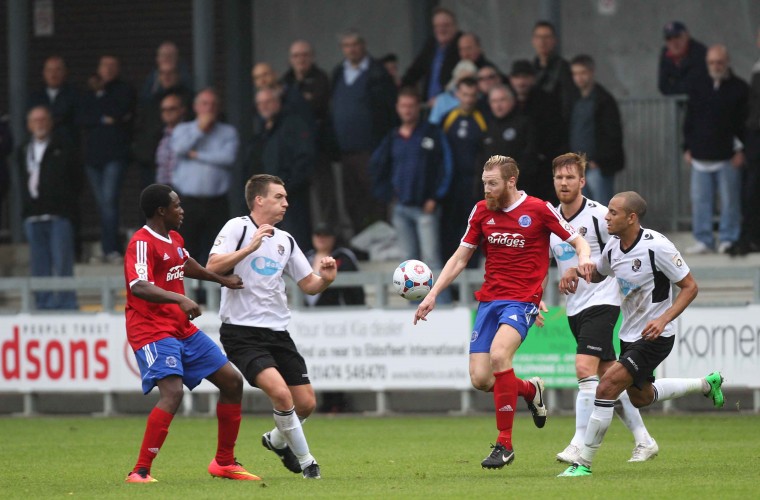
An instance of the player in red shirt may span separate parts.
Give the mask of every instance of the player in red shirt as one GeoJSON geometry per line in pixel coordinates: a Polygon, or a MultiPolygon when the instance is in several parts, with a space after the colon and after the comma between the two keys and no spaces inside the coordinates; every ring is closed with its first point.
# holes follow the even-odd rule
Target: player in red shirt
{"type": "Polygon", "coordinates": [[[168,185],[153,184],[144,189],[140,197],[140,206],[147,219],[146,225],[135,233],[129,244],[125,258],[125,277],[127,286],[126,326],[128,340],[135,353],[142,378],[142,385],[145,395],[158,385],[160,399],[150,413],[136,465],[125,480],[131,483],[157,482],[150,474],[151,465],[167,436],[169,426],[183,398],[183,384],[192,390],[205,378],[218,387],[220,392],[217,408],[218,428],[217,452],[208,469],[212,476],[243,480],[261,480],[237,463],[234,456],[234,447],[241,421],[242,377],[231,365],[219,347],[190,321],[202,314],[199,305],[184,295],[183,276],[215,282],[233,289],[243,288],[242,281],[238,275],[223,276],[207,271],[184,250],[184,240],[176,231],[182,223],[184,213],[178,196],[168,185]]]}
{"type": "Polygon", "coordinates": [[[573,246],[579,257],[579,270],[589,276],[591,271],[590,247],[556,211],[550,204],[517,190],[518,166],[512,158],[495,154],[485,163],[482,178],[486,198],[476,204],[469,218],[467,229],[459,247],[445,265],[431,291],[418,307],[413,322],[425,319],[435,306],[436,298],[463,270],[479,245],[485,257],[485,274],[483,287],[476,293],[476,299],[480,302],[471,338],[469,368],[472,384],[476,389],[494,393],[498,439],[490,454],[480,463],[484,468],[499,469],[513,461],[514,456],[511,435],[518,394],[525,398],[537,427],[543,427],[546,419],[546,408],[543,402],[543,382],[538,376],[527,381],[516,378],[512,365],[514,354],[524,340],[531,325],[538,319],[541,326],[539,309],[546,310],[541,300],[549,263],[549,235],[554,233],[573,246]]]}

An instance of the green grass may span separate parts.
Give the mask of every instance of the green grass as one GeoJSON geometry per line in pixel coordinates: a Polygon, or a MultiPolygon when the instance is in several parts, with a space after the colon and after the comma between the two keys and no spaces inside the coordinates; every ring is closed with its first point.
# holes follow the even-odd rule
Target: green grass
{"type": "Polygon", "coordinates": [[[161,482],[154,484],[127,484],[123,482],[136,457],[146,418],[0,418],[0,497],[5,498],[183,498],[425,498],[615,498],[757,498],[760,463],[760,416],[724,412],[687,415],[645,415],[645,421],[660,447],[660,457],[642,464],[627,464],[633,445],[629,432],[615,420],[596,459],[591,478],[556,478],[564,467],[554,461],[554,455],[566,445],[574,429],[574,418],[550,416],[545,429],[536,430],[528,416],[517,415],[515,433],[516,462],[500,471],[481,470],[480,465],[496,435],[492,416],[456,417],[314,417],[305,424],[311,447],[322,466],[323,480],[309,482],[283,468],[274,455],[260,447],[260,435],[271,427],[271,417],[245,415],[236,454],[249,470],[265,478],[263,482],[238,482],[211,478],[205,471],[215,449],[216,421],[212,419],[176,417],[168,438],[151,472],[161,482]]]}

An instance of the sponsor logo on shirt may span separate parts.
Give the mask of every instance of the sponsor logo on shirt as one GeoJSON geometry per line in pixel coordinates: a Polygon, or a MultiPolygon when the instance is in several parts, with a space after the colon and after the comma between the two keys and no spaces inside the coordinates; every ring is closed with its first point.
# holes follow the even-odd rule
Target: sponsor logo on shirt
{"type": "Polygon", "coordinates": [[[492,244],[499,245],[503,245],[508,247],[519,248],[524,248],[525,244],[525,239],[523,235],[519,233],[499,233],[495,232],[488,236],[488,242],[492,244]]]}
{"type": "Polygon", "coordinates": [[[575,250],[572,245],[565,242],[563,242],[553,247],[552,249],[556,259],[559,261],[566,261],[574,258],[576,254],[575,250]]]}
{"type": "Polygon", "coordinates": [[[167,271],[166,280],[168,282],[176,279],[179,280],[183,280],[184,274],[183,268],[184,264],[174,266],[167,271]]]}
{"type": "Polygon", "coordinates": [[[250,265],[251,265],[252,270],[258,274],[266,276],[270,276],[278,273],[282,268],[281,264],[274,260],[261,256],[263,257],[258,257],[252,260],[250,265]]]}
{"type": "Polygon", "coordinates": [[[617,280],[621,293],[626,297],[632,292],[634,292],[640,289],[640,285],[628,281],[622,278],[618,277],[617,280]]]}

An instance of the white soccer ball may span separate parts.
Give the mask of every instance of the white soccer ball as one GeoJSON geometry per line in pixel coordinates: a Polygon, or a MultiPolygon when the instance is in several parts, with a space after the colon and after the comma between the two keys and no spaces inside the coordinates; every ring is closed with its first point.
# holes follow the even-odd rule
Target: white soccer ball
{"type": "Polygon", "coordinates": [[[393,287],[397,294],[406,299],[412,301],[422,300],[426,297],[433,285],[433,275],[431,270],[425,263],[418,260],[408,260],[403,262],[395,269],[393,277],[393,287]]]}

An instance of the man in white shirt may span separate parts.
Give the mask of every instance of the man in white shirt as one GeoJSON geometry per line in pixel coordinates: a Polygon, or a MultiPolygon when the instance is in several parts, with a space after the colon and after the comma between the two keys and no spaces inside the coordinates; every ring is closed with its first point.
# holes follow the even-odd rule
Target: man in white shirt
{"type": "MultiPolygon", "coordinates": [[[[724,379],[719,372],[714,372],[703,378],[680,379],[670,378],[655,380],[654,371],[672,350],[676,333],[673,322],[697,296],[698,288],[688,266],[671,241],[658,232],[640,227],[640,220],[646,214],[647,204],[637,192],[628,191],[616,194],[609,203],[606,219],[608,233],[613,236],[595,262],[590,282],[599,283],[607,276],[615,276],[622,298],[623,323],[619,332],[621,351],[619,359],[603,375],[596,390],[593,412],[590,416],[580,456],[559,476],[574,477],[591,475],[591,464],[610,425],[615,401],[626,390],[633,405],[639,408],[655,403],[680,397],[690,393],[701,393],[712,400],[714,406],[720,408],[725,404],[721,387],[724,379]],[[674,301],[672,295],[672,283],[681,290],[674,301]]],[[[576,293],[579,280],[578,269],[573,267],[564,272],[559,289],[564,293],[576,293]]]]}
{"type": "Polygon", "coordinates": [[[290,319],[283,273],[288,274],[304,293],[312,295],[323,292],[335,279],[337,271],[336,260],[329,256],[322,258],[316,274],[290,234],[273,226],[282,220],[288,207],[287,194],[283,181],[278,177],[266,174],[252,176],[245,185],[245,199],[251,211],[248,216],[233,218],[222,228],[210,252],[207,269],[222,274],[231,271],[243,277],[246,287],[240,290],[223,289],[220,308],[221,321],[220,338],[228,357],[251,385],[264,391],[273,403],[276,427],[262,436],[262,445],[278,455],[286,468],[295,473],[302,472],[305,479],[320,479],[320,468],[310,451],[301,424],[312,412],[316,405],[315,394],[309,379],[306,364],[286,329],[290,319]]]}
{"type": "MultiPolygon", "coordinates": [[[[608,277],[598,284],[579,282],[576,293],[568,296],[566,307],[570,329],[577,343],[575,364],[579,390],[576,399],[576,430],[570,444],[561,452],[556,455],[558,461],[573,464],[580,454],[589,418],[593,409],[594,397],[600,378],[614,363],[616,356],[613,344],[613,332],[620,313],[620,299],[615,279],[608,277]]],[[[586,182],[585,176],[587,160],[584,154],[568,153],[553,159],[553,171],[555,191],[560,203],[557,208],[564,218],[590,245],[592,259],[597,259],[610,237],[604,220],[608,208],[583,196],[582,190],[586,182]]],[[[630,462],[642,462],[657,456],[659,449],[657,443],[649,434],[643,422],[639,410],[632,405],[627,393],[622,392],[615,407],[615,411],[634,436],[636,444],[630,462]]],[[[553,257],[557,263],[560,273],[579,264],[573,247],[552,233],[550,246],[553,257]]]]}

